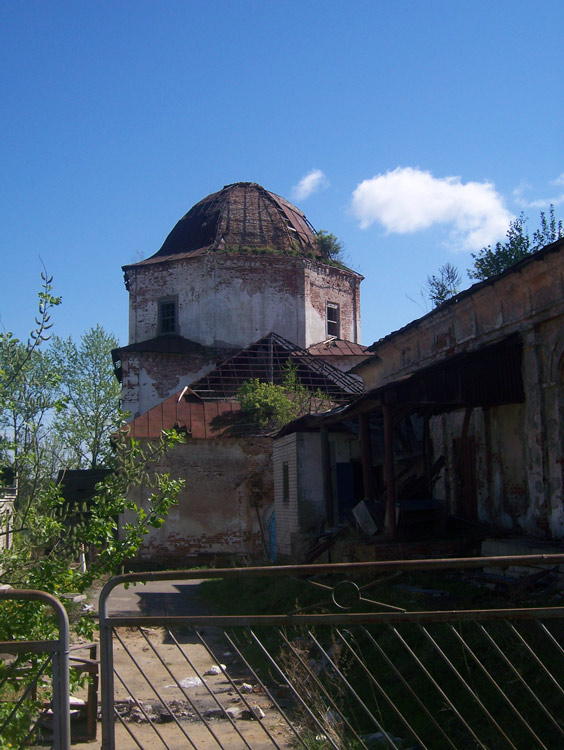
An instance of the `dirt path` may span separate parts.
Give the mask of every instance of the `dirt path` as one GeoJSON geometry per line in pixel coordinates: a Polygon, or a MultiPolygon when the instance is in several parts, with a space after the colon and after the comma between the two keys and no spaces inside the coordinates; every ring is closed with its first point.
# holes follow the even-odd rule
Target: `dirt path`
{"type": "MultiPolygon", "coordinates": [[[[115,705],[123,721],[116,720],[116,749],[121,750],[168,747],[172,750],[183,748],[209,749],[218,748],[265,750],[276,747],[291,748],[291,733],[284,719],[250,673],[220,639],[220,632],[210,628],[204,628],[203,637],[214,653],[215,659],[193,633],[173,631],[176,643],[163,628],[120,628],[114,644],[115,688],[115,705]],[[226,669],[216,674],[204,674],[220,662],[226,669]],[[233,720],[227,718],[223,709],[228,710],[233,720]]],[[[179,584],[157,583],[115,590],[108,601],[109,613],[176,614],[203,614],[205,609],[199,597],[198,581],[185,581],[179,584]]],[[[98,723],[98,739],[94,742],[73,744],[77,749],[94,750],[101,747],[101,725],[98,723]]]]}

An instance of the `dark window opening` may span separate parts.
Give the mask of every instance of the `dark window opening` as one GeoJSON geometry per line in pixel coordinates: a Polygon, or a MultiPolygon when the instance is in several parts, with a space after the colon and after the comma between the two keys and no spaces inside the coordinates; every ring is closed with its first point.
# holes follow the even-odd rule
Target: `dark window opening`
{"type": "Polygon", "coordinates": [[[289,467],[288,462],[283,462],[282,467],[282,494],[283,502],[289,502],[289,467]]]}
{"type": "Polygon", "coordinates": [[[335,303],[327,303],[326,313],[327,327],[327,335],[330,336],[339,337],[339,305],[335,303]]]}
{"type": "Polygon", "coordinates": [[[170,333],[175,333],[177,329],[176,314],[176,300],[167,300],[159,303],[159,333],[163,334],[170,333]]]}

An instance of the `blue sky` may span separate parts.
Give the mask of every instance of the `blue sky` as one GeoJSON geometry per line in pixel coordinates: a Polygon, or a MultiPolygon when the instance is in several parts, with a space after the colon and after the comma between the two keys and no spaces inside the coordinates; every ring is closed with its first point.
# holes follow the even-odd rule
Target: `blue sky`
{"type": "Polygon", "coordinates": [[[198,200],[234,181],[254,181],[298,204],[315,227],[335,233],[345,246],[349,265],[366,277],[362,287],[362,339],[368,344],[431,309],[422,294],[426,277],[448,261],[464,271],[471,263],[470,252],[504,235],[509,219],[525,210],[533,230],[541,208],[553,201],[558,216],[564,216],[564,98],[562,73],[564,2],[450,1],[326,2],[184,1],[43,2],[3,2],[0,8],[1,116],[0,248],[3,274],[0,296],[0,326],[23,337],[32,324],[43,261],[64,301],[54,314],[56,334],[77,337],[97,322],[127,343],[127,298],[120,267],[156,252],[177,220],[198,200]]]}

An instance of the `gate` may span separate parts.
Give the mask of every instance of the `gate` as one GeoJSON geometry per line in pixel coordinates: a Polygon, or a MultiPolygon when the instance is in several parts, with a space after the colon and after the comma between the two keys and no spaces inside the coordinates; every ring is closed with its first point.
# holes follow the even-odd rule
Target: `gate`
{"type": "Polygon", "coordinates": [[[186,571],[121,575],[107,583],[100,597],[102,692],[102,733],[104,750],[135,748],[254,748],[332,748],[339,750],[366,748],[469,748],[530,750],[564,748],[564,614],[558,582],[564,555],[527,556],[186,571]],[[489,570],[511,568],[522,574],[514,579],[482,571],[486,565],[489,570]]]}
{"type": "Polygon", "coordinates": [[[23,739],[19,747],[26,747],[35,740],[41,723],[48,719],[48,733],[52,735],[52,746],[57,750],[70,750],[69,667],[69,625],[66,612],[62,604],[52,595],[41,591],[9,589],[0,591],[0,604],[10,600],[20,602],[34,601],[52,608],[57,620],[58,638],[50,640],[16,641],[0,641],[0,691],[2,710],[0,718],[0,745],[12,748],[8,741],[10,729],[16,724],[23,729],[23,739]],[[38,654],[42,655],[42,659],[31,670],[26,661],[38,654]],[[7,657],[16,656],[11,662],[7,657]]]}

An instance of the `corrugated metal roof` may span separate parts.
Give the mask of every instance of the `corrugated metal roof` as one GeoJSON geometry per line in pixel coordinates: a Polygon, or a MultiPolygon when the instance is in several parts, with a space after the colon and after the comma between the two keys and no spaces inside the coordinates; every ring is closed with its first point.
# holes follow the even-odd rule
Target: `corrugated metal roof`
{"type": "Polygon", "coordinates": [[[187,388],[172,395],[128,424],[129,433],[134,439],[149,438],[158,438],[164,430],[176,429],[185,430],[188,436],[201,439],[218,437],[226,430],[225,426],[214,425],[214,420],[226,414],[240,411],[239,403],[230,401],[223,401],[205,402],[198,399],[187,401],[184,397],[187,388]]]}

